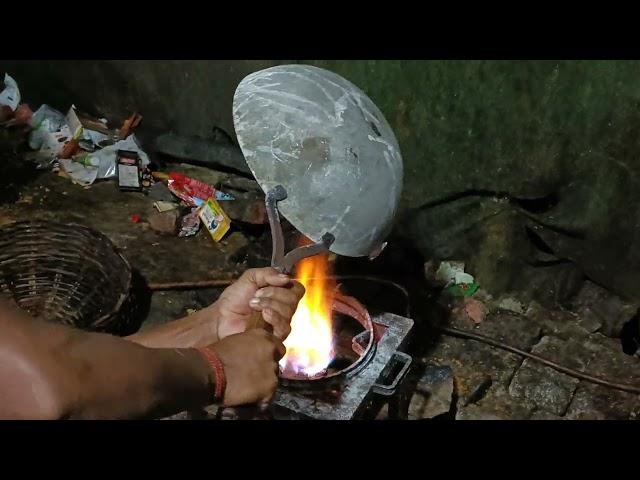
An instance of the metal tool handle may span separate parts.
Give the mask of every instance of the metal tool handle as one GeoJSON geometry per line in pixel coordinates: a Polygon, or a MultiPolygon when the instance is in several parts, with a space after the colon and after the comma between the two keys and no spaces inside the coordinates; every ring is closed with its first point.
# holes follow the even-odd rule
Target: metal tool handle
{"type": "Polygon", "coordinates": [[[403,363],[403,366],[395,377],[391,384],[387,385],[376,383],[372,386],[372,391],[380,395],[386,396],[390,396],[394,394],[399,384],[407,374],[412,362],[412,357],[403,352],[395,351],[392,357],[403,363]]]}

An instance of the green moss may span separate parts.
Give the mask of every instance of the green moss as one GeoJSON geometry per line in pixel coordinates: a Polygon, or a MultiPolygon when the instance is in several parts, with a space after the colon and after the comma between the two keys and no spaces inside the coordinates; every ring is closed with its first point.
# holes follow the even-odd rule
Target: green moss
{"type": "Polygon", "coordinates": [[[600,168],[593,157],[623,136],[625,129],[638,127],[620,122],[631,108],[636,110],[640,96],[640,63],[621,61],[383,61],[329,61],[302,61],[335,71],[359,86],[377,103],[396,132],[402,149],[406,168],[404,201],[407,206],[416,206],[448,192],[474,188],[501,190],[524,195],[535,194],[571,174],[587,174],[589,182],[596,182],[600,168]]]}
{"type": "MultiPolygon", "coordinates": [[[[559,258],[572,258],[590,276],[627,295],[635,295],[635,279],[640,269],[636,226],[640,211],[640,61],[361,61],[325,60],[303,62],[330,69],[350,80],[366,92],[380,108],[396,133],[403,153],[405,169],[402,209],[414,209],[452,193],[479,190],[507,193],[513,197],[534,198],[556,193],[560,200],[557,206],[534,216],[548,225],[578,232],[574,237],[552,234],[548,240],[559,258]]],[[[412,236],[426,254],[445,254],[462,257],[475,263],[483,273],[493,271],[492,278],[517,279],[517,262],[509,266],[499,266],[498,258],[513,259],[528,256],[526,242],[504,242],[490,235],[480,245],[475,242],[487,228],[480,225],[478,234],[468,229],[461,238],[456,232],[456,220],[465,225],[474,221],[466,215],[450,218],[453,207],[432,211],[414,210],[412,236]]],[[[516,224],[504,227],[513,233],[505,238],[520,238],[522,225],[516,224]]]]}

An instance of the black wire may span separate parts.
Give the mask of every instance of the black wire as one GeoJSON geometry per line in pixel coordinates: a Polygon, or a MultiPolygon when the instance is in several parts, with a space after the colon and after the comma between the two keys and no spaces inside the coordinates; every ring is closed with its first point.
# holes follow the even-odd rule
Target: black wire
{"type": "Polygon", "coordinates": [[[640,394],[640,387],[632,385],[618,383],[584,373],[564,366],[560,364],[504,343],[489,337],[465,330],[459,329],[452,327],[437,326],[436,328],[447,335],[476,340],[490,345],[528,358],[548,366],[556,370],[571,376],[593,383],[603,386],[636,394],[640,394]]]}
{"type": "MultiPolygon", "coordinates": [[[[540,356],[520,349],[492,338],[466,330],[452,327],[442,326],[436,325],[435,328],[446,335],[478,341],[500,349],[505,350],[541,363],[549,367],[573,377],[606,387],[637,394],[640,394],[640,387],[632,385],[614,382],[569,368],[540,356]]],[[[344,276],[336,276],[337,279],[359,279],[378,282],[393,286],[399,290],[405,295],[407,304],[406,312],[408,317],[410,317],[410,297],[406,288],[395,282],[388,280],[375,277],[355,275],[348,275],[344,276]]]]}

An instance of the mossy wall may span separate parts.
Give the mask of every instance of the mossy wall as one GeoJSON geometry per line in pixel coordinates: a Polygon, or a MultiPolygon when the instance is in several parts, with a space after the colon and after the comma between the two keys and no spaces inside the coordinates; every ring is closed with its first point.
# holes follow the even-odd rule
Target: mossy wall
{"type": "MultiPolygon", "coordinates": [[[[640,176],[640,61],[501,61],[299,60],[337,72],[360,87],[376,102],[397,134],[405,162],[405,186],[397,234],[411,239],[427,257],[464,259],[483,285],[496,291],[523,289],[546,299],[561,299],[584,274],[628,297],[635,297],[640,270],[640,196],[636,193],[640,176]]],[[[236,84],[249,72],[287,61],[264,60],[258,61],[194,61],[0,62],[0,70],[6,70],[18,80],[25,100],[36,107],[43,101],[64,109],[71,103],[111,118],[122,118],[135,108],[145,116],[144,124],[152,129],[207,136],[216,125],[232,134],[231,103],[236,84]]]]}
{"type": "Polygon", "coordinates": [[[411,236],[429,256],[466,258],[484,283],[500,291],[512,288],[535,289],[535,295],[562,297],[581,271],[627,297],[636,297],[640,270],[640,196],[637,189],[640,176],[640,61],[359,61],[329,60],[308,62],[335,71],[361,87],[377,103],[396,132],[403,152],[405,171],[404,207],[411,210],[399,232],[411,236]],[[578,263],[578,271],[568,265],[578,263]]]}

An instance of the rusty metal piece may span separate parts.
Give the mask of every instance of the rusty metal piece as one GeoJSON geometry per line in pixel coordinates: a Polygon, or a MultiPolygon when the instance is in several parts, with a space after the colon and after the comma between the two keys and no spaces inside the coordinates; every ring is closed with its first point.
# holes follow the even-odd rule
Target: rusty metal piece
{"type": "Polygon", "coordinates": [[[321,241],[315,244],[296,248],[285,255],[284,250],[284,241],[277,203],[287,198],[287,193],[285,188],[281,185],[277,185],[266,193],[265,202],[272,238],[272,256],[271,265],[277,270],[282,273],[291,274],[296,263],[305,258],[319,254],[329,250],[335,239],[333,235],[329,233],[324,234],[321,241]]]}
{"type": "Polygon", "coordinates": [[[265,202],[272,238],[272,257],[271,264],[275,267],[281,263],[284,257],[284,240],[277,206],[277,202],[281,201],[287,198],[286,190],[280,185],[278,185],[267,192],[265,198],[265,202]]]}
{"type": "Polygon", "coordinates": [[[320,243],[298,247],[286,254],[277,268],[281,268],[284,273],[291,273],[296,264],[303,259],[322,253],[327,252],[335,239],[333,235],[329,233],[325,233],[320,243]]]}

